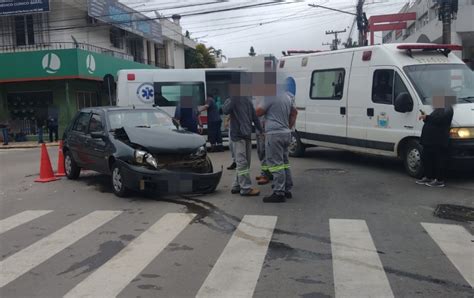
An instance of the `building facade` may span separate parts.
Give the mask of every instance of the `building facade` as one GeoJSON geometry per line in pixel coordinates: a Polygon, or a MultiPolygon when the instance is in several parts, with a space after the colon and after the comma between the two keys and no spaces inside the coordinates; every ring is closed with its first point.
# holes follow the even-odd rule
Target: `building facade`
{"type": "MultiPolygon", "coordinates": [[[[436,0],[415,0],[411,5],[407,4],[401,9],[400,13],[409,12],[416,12],[417,17],[417,21],[409,21],[407,29],[384,32],[383,39],[384,43],[416,42],[421,43],[442,43],[442,23],[438,17],[438,6],[436,0]]],[[[458,44],[463,46],[463,51],[455,53],[474,69],[474,0],[458,0],[458,10],[456,18],[452,21],[451,34],[451,44],[458,44]]]]}
{"type": "Polygon", "coordinates": [[[61,133],[79,108],[83,107],[114,104],[115,92],[115,82],[109,78],[116,78],[117,71],[121,69],[152,68],[184,68],[184,47],[195,47],[195,42],[183,36],[181,28],[178,23],[164,19],[148,17],[124,5],[116,0],[49,0],[21,1],[8,0],[0,2],[0,120],[8,120],[11,134],[20,133],[34,136],[39,125],[44,125],[50,117],[58,119],[61,133]]]}

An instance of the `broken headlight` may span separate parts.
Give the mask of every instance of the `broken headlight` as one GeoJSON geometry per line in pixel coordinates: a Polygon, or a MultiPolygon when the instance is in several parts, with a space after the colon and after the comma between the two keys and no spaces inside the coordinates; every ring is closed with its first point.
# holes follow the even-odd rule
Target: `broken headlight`
{"type": "Polygon", "coordinates": [[[203,146],[199,147],[192,155],[191,153],[191,158],[198,158],[202,157],[206,155],[207,151],[205,146],[203,146]]]}
{"type": "Polygon", "coordinates": [[[144,165],[149,165],[155,168],[156,170],[158,167],[158,163],[156,159],[149,153],[145,151],[141,150],[135,150],[134,155],[134,159],[136,163],[144,165]]]}

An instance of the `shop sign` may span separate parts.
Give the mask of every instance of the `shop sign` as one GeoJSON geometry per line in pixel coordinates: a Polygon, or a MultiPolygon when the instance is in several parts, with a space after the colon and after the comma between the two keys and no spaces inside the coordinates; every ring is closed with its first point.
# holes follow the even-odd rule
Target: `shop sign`
{"type": "Polygon", "coordinates": [[[49,0],[0,0],[0,16],[11,15],[26,14],[46,12],[50,12],[49,4],[49,0]]]}

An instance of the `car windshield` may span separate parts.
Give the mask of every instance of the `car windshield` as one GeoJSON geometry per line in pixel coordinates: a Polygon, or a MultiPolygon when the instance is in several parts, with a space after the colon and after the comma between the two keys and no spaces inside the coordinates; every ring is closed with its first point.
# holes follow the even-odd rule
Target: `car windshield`
{"type": "Polygon", "coordinates": [[[474,72],[465,65],[461,64],[430,64],[428,65],[416,65],[403,67],[404,69],[417,91],[424,104],[432,104],[432,97],[437,92],[443,92],[447,95],[453,95],[457,97],[457,102],[458,104],[474,102],[474,72]]]}
{"type": "Polygon", "coordinates": [[[142,110],[138,109],[136,110],[124,110],[112,111],[108,113],[109,123],[112,130],[123,127],[151,127],[155,126],[170,127],[175,127],[170,116],[163,112],[158,110],[142,110]]]}

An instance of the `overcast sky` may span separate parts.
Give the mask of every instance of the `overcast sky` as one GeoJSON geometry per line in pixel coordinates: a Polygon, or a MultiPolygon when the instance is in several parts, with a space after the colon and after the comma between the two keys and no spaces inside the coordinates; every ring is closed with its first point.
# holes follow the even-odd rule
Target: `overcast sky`
{"type": "MultiPolygon", "coordinates": [[[[196,38],[207,46],[212,46],[222,50],[227,57],[234,57],[247,56],[251,45],[258,54],[273,54],[280,57],[282,51],[290,49],[307,50],[322,50],[330,48],[321,44],[330,42],[335,37],[324,33],[329,30],[344,30],[348,32],[339,34],[343,42],[347,39],[354,20],[353,16],[320,8],[313,8],[308,6],[309,3],[322,5],[354,13],[357,0],[308,0],[300,1],[294,0],[263,7],[258,7],[194,16],[183,16],[181,20],[183,31],[188,30],[192,38],[196,38]]],[[[232,0],[216,4],[198,5],[199,4],[220,1],[205,0],[169,1],[165,0],[120,0],[138,11],[149,11],[155,9],[167,17],[173,14],[185,14],[229,8],[272,1],[267,0],[255,1],[232,0]]],[[[364,8],[368,16],[391,13],[397,13],[408,0],[366,0],[364,8]]],[[[353,36],[357,41],[357,28],[354,27],[353,36]]],[[[380,32],[375,34],[379,41],[382,33],[380,32]]]]}

